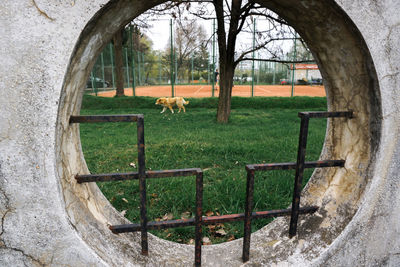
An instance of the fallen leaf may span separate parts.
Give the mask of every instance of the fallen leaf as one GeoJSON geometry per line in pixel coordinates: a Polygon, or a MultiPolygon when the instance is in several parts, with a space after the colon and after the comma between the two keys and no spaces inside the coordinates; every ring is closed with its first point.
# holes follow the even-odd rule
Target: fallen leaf
{"type": "Polygon", "coordinates": [[[212,211],[208,211],[204,214],[207,216],[211,216],[215,213],[212,211]]]}
{"type": "Polygon", "coordinates": [[[161,220],[163,221],[172,220],[173,218],[173,214],[171,213],[167,213],[169,214],[165,214],[162,218],[161,220]]]}
{"type": "Polygon", "coordinates": [[[231,234],[227,240],[228,241],[236,240],[234,239],[236,238],[232,235],[231,234]]]}
{"type": "Polygon", "coordinates": [[[126,202],[124,203],[129,203],[127,199],[126,198],[122,198],[122,201],[126,202]]]}
{"type": "Polygon", "coordinates": [[[214,231],[216,227],[215,225],[208,225],[207,227],[210,231],[214,231]]]}
{"type": "Polygon", "coordinates": [[[190,245],[194,244],[195,240],[194,239],[190,239],[188,243],[188,244],[192,244],[190,245]]]}
{"type": "Polygon", "coordinates": [[[127,211],[128,210],[124,210],[119,213],[123,216],[125,216],[125,215],[127,211]]]}
{"type": "Polygon", "coordinates": [[[167,238],[171,237],[172,235],[172,233],[168,233],[166,237],[167,238]]]}
{"type": "Polygon", "coordinates": [[[128,165],[134,168],[136,168],[136,164],[133,162],[132,162],[128,165]]]}
{"type": "Polygon", "coordinates": [[[223,236],[227,235],[227,234],[224,229],[220,229],[216,231],[216,234],[223,236]]]}
{"type": "Polygon", "coordinates": [[[192,212],[188,211],[181,214],[181,219],[186,219],[190,218],[191,214],[191,213],[192,212]]]}
{"type": "Polygon", "coordinates": [[[211,245],[212,244],[210,239],[207,237],[203,237],[202,241],[203,243],[203,245],[211,245]]]}

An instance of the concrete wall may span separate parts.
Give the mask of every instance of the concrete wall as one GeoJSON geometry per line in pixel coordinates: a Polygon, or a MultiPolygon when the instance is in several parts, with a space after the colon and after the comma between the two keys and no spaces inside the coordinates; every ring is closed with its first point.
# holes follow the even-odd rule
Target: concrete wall
{"type": "MultiPolygon", "coordinates": [[[[87,77],[99,52],[117,30],[135,16],[162,1],[117,0],[109,2],[104,0],[54,1],[45,0],[23,1],[6,0],[0,9],[0,45],[1,49],[0,80],[0,266],[188,266],[192,264],[194,255],[192,246],[176,244],[150,236],[150,257],[140,256],[139,239],[138,234],[112,235],[107,226],[126,221],[111,206],[94,184],[77,185],[74,179],[75,174],[88,172],[80,147],[79,128],[68,124],[69,116],[78,114],[87,77]]],[[[400,17],[393,11],[400,10],[399,1],[349,0],[324,1],[302,0],[263,1],[259,1],[278,13],[294,26],[310,47],[319,64],[326,86],[330,110],[353,110],[357,113],[353,120],[331,120],[328,124],[326,139],[321,158],[346,158],[346,167],[339,170],[323,170],[315,172],[304,193],[303,203],[320,205],[320,209],[316,214],[301,218],[299,235],[291,240],[287,236],[287,219],[279,219],[252,235],[250,263],[255,265],[334,266],[396,266],[400,265],[400,197],[400,179],[396,171],[400,166],[399,117],[400,17]]],[[[240,266],[241,239],[223,244],[203,247],[203,262],[205,266],[240,266]]]]}

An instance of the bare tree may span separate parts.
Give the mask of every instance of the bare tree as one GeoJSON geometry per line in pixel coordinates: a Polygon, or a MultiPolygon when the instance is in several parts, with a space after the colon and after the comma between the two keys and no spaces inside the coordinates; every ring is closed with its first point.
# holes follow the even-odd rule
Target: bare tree
{"type": "MultiPolygon", "coordinates": [[[[185,73],[181,71],[182,67],[186,67],[183,69],[189,70],[190,58],[195,52],[199,52],[204,44],[206,38],[206,34],[204,28],[195,21],[197,20],[178,20],[177,26],[175,32],[175,40],[177,59],[177,63],[178,75],[179,73],[182,79],[185,73]]],[[[187,72],[189,81],[189,72],[187,72]]]]}

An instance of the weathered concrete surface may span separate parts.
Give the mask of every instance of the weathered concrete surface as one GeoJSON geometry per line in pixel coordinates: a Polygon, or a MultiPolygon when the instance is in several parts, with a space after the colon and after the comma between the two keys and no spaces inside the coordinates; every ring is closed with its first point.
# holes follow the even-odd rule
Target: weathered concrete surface
{"type": "MultiPolygon", "coordinates": [[[[77,185],[73,178],[76,173],[86,173],[87,169],[80,148],[78,127],[67,124],[69,116],[78,114],[85,81],[97,54],[119,27],[148,8],[163,1],[122,0],[118,1],[94,0],[64,1],[34,0],[14,1],[6,0],[0,8],[0,42],[2,63],[0,67],[0,214],[1,218],[0,247],[0,266],[134,266],[138,265],[159,266],[190,266],[193,261],[193,247],[173,243],[150,236],[150,257],[140,256],[138,234],[112,236],[106,225],[125,221],[108,203],[95,185],[77,185]]],[[[346,158],[345,169],[319,171],[315,173],[304,194],[303,203],[319,204],[322,208],[315,214],[301,219],[298,238],[287,239],[287,219],[278,219],[252,236],[250,265],[337,266],[400,266],[400,178],[397,172],[400,164],[399,71],[400,63],[400,17],[393,11],[400,10],[399,1],[349,0],[325,1],[303,0],[260,1],[288,20],[309,44],[318,60],[326,82],[330,110],[353,109],[357,115],[353,120],[333,120],[329,122],[322,158],[346,158]]],[[[205,246],[203,252],[204,266],[239,266],[242,240],[236,240],[222,245],[205,246]]]]}

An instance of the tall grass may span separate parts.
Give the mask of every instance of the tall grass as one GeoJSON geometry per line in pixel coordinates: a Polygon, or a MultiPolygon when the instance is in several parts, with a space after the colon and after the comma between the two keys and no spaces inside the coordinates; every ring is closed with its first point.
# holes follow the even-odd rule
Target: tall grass
{"type": "MultiPolygon", "coordinates": [[[[172,114],[167,111],[160,115],[160,107],[154,105],[155,99],[147,97],[100,98],[85,96],[81,114],[144,114],[145,127],[146,167],[152,170],[189,168],[198,167],[204,170],[204,182],[203,209],[205,215],[244,213],[244,207],[246,179],[245,164],[256,163],[291,162],[296,161],[300,119],[296,116],[299,111],[326,110],[326,100],[322,98],[233,98],[230,121],[227,125],[216,124],[216,100],[211,98],[199,99],[191,99],[186,113],[172,114]]],[[[107,123],[103,124],[80,124],[82,145],[86,161],[92,173],[128,172],[138,170],[131,165],[137,165],[136,125],[132,123],[107,123]]],[[[194,176],[180,178],[152,179],[147,181],[148,213],[149,220],[161,220],[194,217],[195,189],[194,176]]],[[[274,171],[265,173],[257,173],[254,198],[255,210],[263,210],[287,208],[290,204],[292,194],[294,173],[290,171],[274,171]]],[[[99,187],[115,208],[124,213],[127,218],[133,222],[139,222],[139,194],[137,181],[98,183],[99,187]]],[[[317,160],[321,151],[327,121],[318,119],[310,122],[309,136],[307,150],[307,160],[317,160]]],[[[206,227],[205,232],[214,244],[242,236],[242,222],[206,227]]],[[[175,241],[189,243],[194,237],[193,227],[187,227],[155,232],[159,236],[175,241]]],[[[269,221],[263,220],[254,220],[253,230],[259,229],[269,221]]],[[[312,171],[308,169],[304,177],[309,177],[312,171]]]]}

